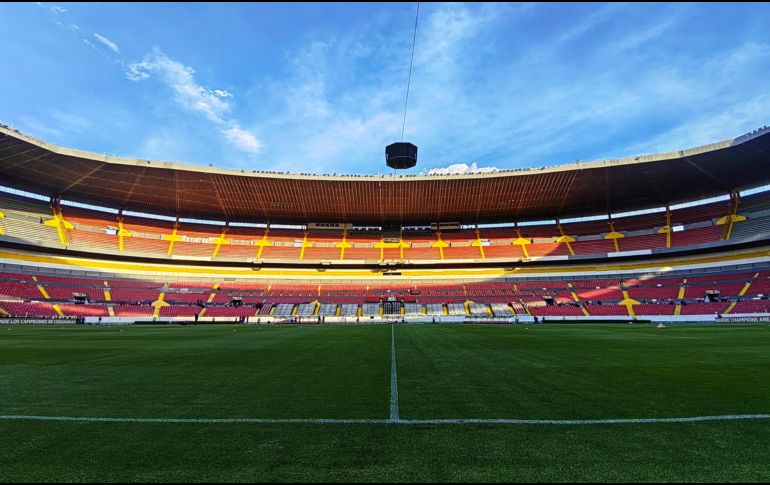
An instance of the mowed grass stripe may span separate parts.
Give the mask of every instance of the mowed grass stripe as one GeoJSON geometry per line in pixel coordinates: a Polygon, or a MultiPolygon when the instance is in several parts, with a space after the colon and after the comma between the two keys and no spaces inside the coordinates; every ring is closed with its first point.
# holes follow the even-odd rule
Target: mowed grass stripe
{"type": "Polygon", "coordinates": [[[256,417],[265,418],[338,418],[381,419],[388,416],[391,354],[389,328],[382,326],[314,327],[258,327],[225,325],[221,326],[174,327],[82,328],[57,330],[23,327],[0,329],[0,413],[29,415],[124,416],[204,418],[213,416],[227,418],[256,417]]]}
{"type": "Polygon", "coordinates": [[[5,482],[173,482],[343,482],[579,482],[594,481],[657,482],[767,482],[770,478],[769,442],[770,421],[737,421],[650,426],[646,425],[549,427],[466,426],[324,425],[258,426],[184,425],[107,423],[96,426],[70,422],[0,422],[0,481],[5,482]]]}
{"type": "Polygon", "coordinates": [[[400,326],[397,336],[399,367],[400,416],[407,420],[466,419],[513,419],[538,420],[672,418],[677,417],[768,413],[770,405],[770,327],[673,326],[661,331],[649,325],[419,326],[400,326]]]}

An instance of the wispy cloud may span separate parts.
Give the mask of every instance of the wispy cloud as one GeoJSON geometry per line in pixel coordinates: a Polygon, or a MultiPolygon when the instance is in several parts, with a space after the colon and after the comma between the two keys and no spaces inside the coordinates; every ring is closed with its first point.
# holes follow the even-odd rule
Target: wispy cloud
{"type": "Polygon", "coordinates": [[[112,41],[106,37],[101,35],[97,33],[94,33],[94,37],[102,44],[111,50],[116,53],[120,53],[119,47],[112,41]]]}
{"type": "Polygon", "coordinates": [[[231,105],[226,99],[233,98],[232,94],[226,90],[209,88],[202,85],[195,78],[196,70],[169,57],[156,46],[142,61],[130,64],[126,69],[126,77],[133,81],[140,81],[148,79],[154,76],[174,92],[176,103],[189,111],[200,113],[219,128],[225,139],[229,141],[235,148],[253,154],[258,154],[262,147],[262,142],[252,133],[242,128],[237,120],[230,117],[231,105]]]}
{"type": "Polygon", "coordinates": [[[262,144],[252,132],[243,129],[236,125],[231,126],[231,127],[223,129],[224,136],[237,148],[243,151],[254,154],[259,154],[262,148],[262,144]]]}
{"type": "Polygon", "coordinates": [[[66,13],[67,9],[60,6],[52,5],[47,4],[49,3],[43,2],[34,2],[38,7],[46,10],[52,14],[56,15],[66,13]]]}

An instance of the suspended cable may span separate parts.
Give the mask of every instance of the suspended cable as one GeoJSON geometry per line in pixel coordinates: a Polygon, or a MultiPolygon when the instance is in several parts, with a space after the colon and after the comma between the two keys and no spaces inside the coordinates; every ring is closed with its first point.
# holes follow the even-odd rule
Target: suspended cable
{"type": "Polygon", "coordinates": [[[412,49],[409,70],[405,101],[403,120],[402,129],[401,140],[403,143],[405,127],[409,95],[413,62],[415,49],[417,29],[419,14],[420,2],[418,2],[415,20],[412,49]]]}

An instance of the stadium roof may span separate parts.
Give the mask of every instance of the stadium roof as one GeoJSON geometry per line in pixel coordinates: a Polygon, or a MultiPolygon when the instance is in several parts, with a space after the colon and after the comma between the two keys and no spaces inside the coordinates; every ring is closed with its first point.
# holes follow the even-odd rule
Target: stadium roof
{"type": "Polygon", "coordinates": [[[215,168],[187,164],[120,158],[60,147],[30,137],[0,125],[0,185],[77,202],[147,213],[235,222],[263,222],[293,224],[313,222],[344,222],[362,225],[425,225],[435,222],[488,223],[576,217],[649,208],[696,200],[770,183],[770,130],[764,129],[718,143],[675,152],[619,159],[479,174],[430,176],[354,176],[289,174],[215,168]]]}

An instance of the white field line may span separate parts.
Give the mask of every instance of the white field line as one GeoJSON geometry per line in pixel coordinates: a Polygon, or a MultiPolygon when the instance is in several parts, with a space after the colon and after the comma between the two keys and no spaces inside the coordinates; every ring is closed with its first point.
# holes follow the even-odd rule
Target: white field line
{"type": "Polygon", "coordinates": [[[390,326],[392,330],[391,355],[391,382],[390,405],[390,422],[400,422],[399,411],[398,394],[397,371],[395,337],[395,323],[390,326]]]}
{"type": "Polygon", "coordinates": [[[464,425],[549,425],[564,426],[587,425],[622,425],[645,424],[688,423],[722,421],[755,420],[770,420],[770,414],[740,414],[738,415],[724,415],[664,418],[595,419],[429,419],[361,419],[273,418],[151,418],[117,417],[37,416],[21,415],[0,415],[0,421],[38,421],[71,422],[114,423],[164,424],[255,424],[259,425],[290,424],[334,425],[354,425],[379,424],[404,426],[423,425],[445,426],[464,425]]]}

